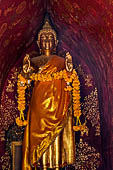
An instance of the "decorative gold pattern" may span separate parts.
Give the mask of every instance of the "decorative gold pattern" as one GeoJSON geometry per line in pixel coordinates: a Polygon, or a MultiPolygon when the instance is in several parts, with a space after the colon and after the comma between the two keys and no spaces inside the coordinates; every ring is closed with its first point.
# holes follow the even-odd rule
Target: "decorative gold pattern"
{"type": "Polygon", "coordinates": [[[18,6],[16,10],[16,14],[21,14],[25,9],[27,4],[26,1],[22,1],[24,2],[21,2],[18,6]]]}
{"type": "Polygon", "coordinates": [[[89,121],[90,120],[91,123],[94,128],[95,126],[95,132],[96,130],[95,136],[99,136],[100,134],[100,115],[99,108],[98,97],[97,88],[95,88],[94,91],[92,91],[89,95],[85,97],[84,102],[82,105],[83,107],[83,113],[86,117],[89,121]]]}
{"type": "Polygon", "coordinates": [[[83,131],[81,131],[81,136],[85,136],[83,135],[86,134],[88,136],[89,129],[86,125],[83,131]]]}
{"type": "Polygon", "coordinates": [[[8,125],[6,124],[10,123],[8,124],[12,124],[14,120],[13,119],[17,117],[17,114],[18,110],[15,106],[15,102],[6,95],[5,97],[5,101],[4,105],[1,105],[1,110],[3,115],[5,115],[3,121],[4,128],[7,130],[8,129],[8,125]]]}
{"type": "Polygon", "coordinates": [[[15,3],[14,3],[10,6],[12,7],[7,7],[9,8],[5,9],[4,13],[4,16],[6,16],[15,9],[14,8],[15,3]]]}
{"type": "Polygon", "coordinates": [[[77,143],[76,149],[77,147],[76,152],[76,159],[75,166],[75,170],[96,170],[100,165],[100,153],[97,153],[95,148],[91,146],[90,146],[85,142],[82,141],[82,139],[80,139],[80,143],[78,145],[77,143]]]}
{"type": "Polygon", "coordinates": [[[68,11],[74,12],[74,8],[75,8],[68,0],[64,0],[65,9],[68,11]]]}
{"type": "Polygon", "coordinates": [[[5,141],[5,131],[1,131],[0,134],[0,141],[5,141]]]}
{"type": "Polygon", "coordinates": [[[14,84],[10,81],[12,80],[8,80],[8,84],[6,88],[6,92],[13,92],[14,90],[14,84]]]}
{"type": "Polygon", "coordinates": [[[90,74],[86,75],[85,76],[85,85],[89,87],[93,86],[92,85],[92,75],[90,74]]]}
{"type": "Polygon", "coordinates": [[[15,84],[17,81],[17,77],[19,73],[19,70],[22,68],[18,68],[18,71],[17,68],[14,67],[14,69],[12,69],[11,80],[14,82],[11,82],[15,84]]]}
{"type": "Polygon", "coordinates": [[[0,28],[0,38],[1,38],[7,29],[7,23],[3,23],[0,28]]]}
{"type": "Polygon", "coordinates": [[[6,87],[6,92],[14,92],[14,88],[15,84],[17,81],[17,77],[18,73],[17,69],[14,68],[12,71],[13,73],[11,75],[10,81],[9,79],[6,87]]]}
{"type": "Polygon", "coordinates": [[[11,159],[8,152],[4,152],[6,153],[2,156],[0,161],[2,165],[2,170],[7,170],[5,169],[10,170],[11,170],[11,160],[9,159],[11,159]]]}
{"type": "Polygon", "coordinates": [[[84,78],[85,82],[85,85],[88,87],[92,87],[93,86],[92,75],[90,74],[85,74],[80,64],[77,68],[77,69],[79,73],[79,75],[80,75],[84,78]]]}
{"type": "Polygon", "coordinates": [[[20,19],[16,20],[16,21],[12,23],[12,26],[16,26],[17,24],[21,22],[21,19],[20,19]]]}
{"type": "Polygon", "coordinates": [[[17,69],[14,67],[11,72],[10,76],[7,81],[6,84],[5,89],[6,87],[6,92],[5,90],[2,94],[1,101],[5,101],[6,102],[1,102],[1,112],[3,116],[0,121],[0,123],[1,127],[3,123],[3,127],[6,131],[8,128],[10,123],[11,124],[12,124],[14,120],[17,116],[18,110],[16,106],[16,104],[14,100],[15,99],[12,99],[8,93],[12,93],[10,94],[14,93],[14,88],[17,81],[17,77],[18,73],[17,69]]]}

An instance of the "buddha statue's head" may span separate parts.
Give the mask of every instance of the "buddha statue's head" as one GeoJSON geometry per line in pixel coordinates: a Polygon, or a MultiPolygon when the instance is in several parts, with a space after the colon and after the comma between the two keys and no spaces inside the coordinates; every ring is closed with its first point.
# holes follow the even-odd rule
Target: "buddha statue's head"
{"type": "Polygon", "coordinates": [[[45,24],[44,24],[42,29],[40,31],[38,35],[38,39],[37,43],[42,53],[43,54],[48,56],[52,54],[57,45],[58,41],[56,37],[56,33],[51,27],[51,25],[50,25],[48,20],[46,18],[45,24]]]}

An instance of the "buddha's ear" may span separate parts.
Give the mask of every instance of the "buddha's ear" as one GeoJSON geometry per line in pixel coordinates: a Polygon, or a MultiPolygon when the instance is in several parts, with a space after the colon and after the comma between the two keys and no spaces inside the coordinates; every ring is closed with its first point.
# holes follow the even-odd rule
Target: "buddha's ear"
{"type": "Polygon", "coordinates": [[[37,44],[40,49],[40,42],[41,41],[37,40],[37,44]]]}
{"type": "Polygon", "coordinates": [[[40,54],[42,54],[42,50],[40,46],[40,42],[41,41],[37,40],[37,44],[40,52],[40,54]]]}

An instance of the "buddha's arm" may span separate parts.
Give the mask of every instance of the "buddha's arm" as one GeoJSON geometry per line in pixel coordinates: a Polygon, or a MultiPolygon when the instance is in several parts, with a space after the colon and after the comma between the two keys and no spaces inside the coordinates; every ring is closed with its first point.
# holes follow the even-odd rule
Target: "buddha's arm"
{"type": "Polygon", "coordinates": [[[26,107],[25,90],[30,86],[31,82],[30,76],[31,76],[33,72],[34,74],[34,69],[32,65],[31,64],[29,55],[27,54],[24,58],[23,62],[23,66],[21,71],[18,76],[17,87],[18,98],[17,101],[18,105],[18,109],[20,113],[20,116],[16,118],[16,122],[18,126],[24,126],[28,123],[27,122],[24,118],[24,111],[26,107]]]}
{"type": "Polygon", "coordinates": [[[33,72],[35,72],[35,68],[34,65],[30,60],[30,58],[28,54],[27,53],[25,57],[24,57],[22,70],[21,73],[21,74],[24,78],[29,80],[31,75],[32,75],[33,72]]]}
{"type": "Polygon", "coordinates": [[[73,69],[72,57],[69,52],[67,52],[65,58],[66,69],[68,72],[72,72],[73,70],[73,69]]]}

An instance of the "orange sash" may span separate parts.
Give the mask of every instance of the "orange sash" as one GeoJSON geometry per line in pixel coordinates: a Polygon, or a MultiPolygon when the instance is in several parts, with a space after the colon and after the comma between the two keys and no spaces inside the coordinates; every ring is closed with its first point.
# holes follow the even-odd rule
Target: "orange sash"
{"type": "MultiPolygon", "coordinates": [[[[55,140],[56,136],[59,134],[66,124],[68,107],[69,103],[69,92],[63,91],[66,86],[66,82],[62,79],[63,80],[57,80],[42,82],[35,82],[35,85],[33,90],[31,102],[29,108],[28,115],[27,120],[28,118],[28,125],[27,125],[24,133],[23,148],[23,159],[22,170],[32,170],[31,165],[34,166],[39,160],[43,154],[47,149],[51,143],[55,140]]],[[[65,64],[64,59],[58,56],[53,56],[51,60],[45,65],[41,72],[42,73],[46,73],[57,72],[64,69],[65,68],[65,64]]]]}

